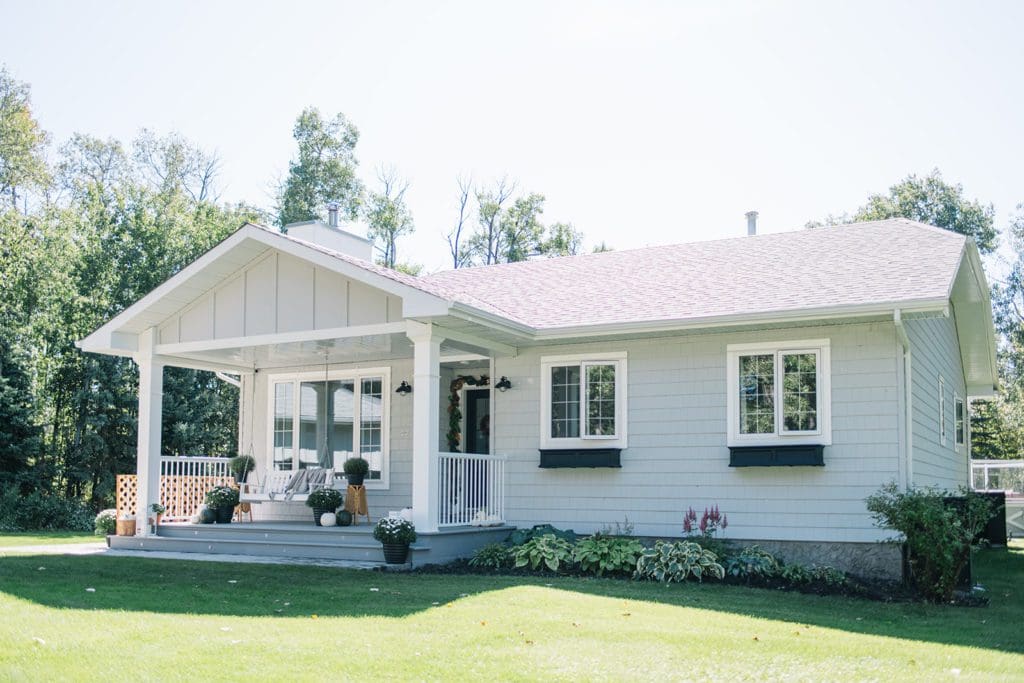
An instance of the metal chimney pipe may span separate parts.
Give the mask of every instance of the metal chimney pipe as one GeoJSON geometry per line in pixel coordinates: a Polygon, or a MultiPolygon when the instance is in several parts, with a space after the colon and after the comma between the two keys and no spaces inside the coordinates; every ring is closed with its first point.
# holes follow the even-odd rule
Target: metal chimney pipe
{"type": "Polygon", "coordinates": [[[758,211],[750,211],[745,214],[747,219],[747,236],[753,236],[757,234],[757,225],[758,211]]]}
{"type": "Polygon", "coordinates": [[[328,203],[327,207],[328,209],[328,225],[333,228],[338,228],[338,213],[340,206],[339,202],[333,201],[328,203]]]}

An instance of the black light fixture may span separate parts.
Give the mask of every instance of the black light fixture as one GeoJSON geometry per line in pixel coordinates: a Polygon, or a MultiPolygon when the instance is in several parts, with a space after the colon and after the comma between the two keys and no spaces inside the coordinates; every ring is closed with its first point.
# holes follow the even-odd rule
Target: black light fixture
{"type": "Polygon", "coordinates": [[[506,376],[502,376],[497,384],[496,382],[495,388],[502,392],[506,391],[512,387],[512,383],[510,381],[506,376]]]}
{"type": "Polygon", "coordinates": [[[405,396],[412,392],[412,387],[407,381],[403,380],[395,392],[402,396],[405,396]]]}

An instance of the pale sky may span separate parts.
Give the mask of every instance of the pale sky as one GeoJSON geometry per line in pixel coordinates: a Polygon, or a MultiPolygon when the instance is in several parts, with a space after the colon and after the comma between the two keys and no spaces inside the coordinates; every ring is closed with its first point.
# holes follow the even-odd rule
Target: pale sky
{"type": "Polygon", "coordinates": [[[299,111],[312,104],[328,115],[343,111],[362,133],[357,150],[361,177],[372,186],[378,165],[393,165],[412,182],[408,197],[417,233],[399,244],[399,259],[423,263],[431,270],[447,267],[446,233],[455,219],[456,177],[462,174],[486,183],[505,175],[547,198],[544,222],[569,221],[585,233],[587,246],[603,241],[618,249],[745,234],[745,211],[759,210],[761,233],[801,228],[807,220],[849,210],[908,174],[940,169],[948,181],[962,182],[969,196],[996,203],[1000,227],[1024,194],[1022,181],[1024,104],[1023,2],[519,2],[488,3],[280,2],[64,2],[0,0],[0,63],[32,87],[36,115],[59,143],[75,132],[130,141],[143,126],[164,134],[174,130],[221,155],[223,198],[271,206],[271,189],[295,151],[290,130],[299,111]]]}

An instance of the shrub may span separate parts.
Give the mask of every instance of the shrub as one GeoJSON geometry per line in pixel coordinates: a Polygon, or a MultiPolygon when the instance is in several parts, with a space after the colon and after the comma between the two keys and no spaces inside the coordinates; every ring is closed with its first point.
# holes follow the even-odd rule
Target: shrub
{"type": "Polygon", "coordinates": [[[11,531],[59,530],[90,531],[94,529],[94,518],[95,512],[79,501],[67,499],[39,491],[35,491],[26,495],[20,495],[17,489],[12,487],[0,493],[0,529],[11,531]]]}
{"type": "Polygon", "coordinates": [[[846,584],[848,580],[846,574],[842,571],[829,566],[822,566],[812,565],[811,569],[812,579],[815,581],[821,582],[829,586],[842,586],[846,584]]]}
{"type": "Polygon", "coordinates": [[[229,459],[229,469],[237,482],[242,482],[245,480],[247,474],[255,469],[255,460],[252,456],[246,455],[239,455],[229,459]]]}
{"type": "Polygon", "coordinates": [[[332,488],[319,488],[308,495],[305,505],[311,508],[334,511],[342,505],[343,500],[343,496],[341,492],[332,488]]]}
{"type": "Polygon", "coordinates": [[[984,529],[992,514],[992,505],[989,499],[967,490],[961,489],[962,505],[951,505],[945,492],[931,489],[912,489],[905,492],[899,490],[895,483],[890,483],[866,499],[867,509],[873,513],[877,525],[901,532],[907,548],[911,579],[926,598],[945,602],[951,600],[959,576],[969,561],[976,537],[984,529]]]}
{"type": "Polygon", "coordinates": [[[653,548],[645,549],[638,558],[634,577],[640,579],[649,579],[667,583],[684,581],[692,576],[699,581],[708,576],[720,579],[724,578],[724,569],[717,561],[717,557],[714,553],[703,548],[699,544],[689,541],[670,542],[658,541],[653,548]]]}
{"type": "Polygon", "coordinates": [[[511,555],[517,568],[528,566],[533,570],[537,570],[543,565],[551,571],[556,572],[564,565],[571,564],[572,558],[572,547],[568,541],[553,534],[546,534],[532,538],[524,543],[511,549],[511,555]]]}
{"type": "Polygon", "coordinates": [[[739,554],[725,558],[723,565],[727,575],[748,580],[773,578],[779,574],[780,564],[775,557],[756,545],[744,548],[739,554]]]}
{"type": "Polygon", "coordinates": [[[571,544],[576,542],[578,536],[571,530],[564,530],[558,529],[549,524],[536,525],[530,529],[517,529],[511,533],[506,542],[508,545],[517,546],[522,545],[533,539],[546,535],[553,535],[566,541],[571,544]]]}
{"type": "Polygon", "coordinates": [[[614,537],[597,534],[590,537],[579,540],[573,549],[573,558],[579,565],[582,570],[602,576],[606,572],[613,574],[628,574],[635,569],[638,556],[643,550],[643,546],[639,541],[630,538],[614,537]]]}
{"type": "Polygon", "coordinates": [[[360,457],[352,457],[345,460],[343,464],[343,471],[346,475],[367,476],[369,473],[369,465],[368,461],[360,457]]]}
{"type": "Polygon", "coordinates": [[[508,567],[511,563],[511,553],[508,547],[501,543],[492,543],[479,548],[473,555],[469,562],[470,566],[494,569],[500,569],[508,567]]]}
{"type": "Polygon", "coordinates": [[[115,509],[107,509],[102,511],[95,517],[94,524],[94,531],[96,535],[113,535],[116,531],[116,518],[117,514],[115,509]]]}
{"type": "Polygon", "coordinates": [[[848,581],[846,574],[840,570],[829,566],[810,565],[809,567],[797,564],[787,564],[779,567],[778,576],[788,583],[794,585],[800,585],[818,582],[828,586],[837,587],[845,585],[848,581]]]}
{"type": "Polygon", "coordinates": [[[216,508],[235,507],[239,502],[239,490],[229,486],[217,486],[207,492],[204,501],[206,505],[212,508],[216,508]]]}
{"type": "Polygon", "coordinates": [[[809,583],[814,579],[810,569],[802,565],[796,564],[785,564],[780,568],[779,575],[782,579],[791,584],[796,585],[809,583]]]}
{"type": "Polygon", "coordinates": [[[398,518],[381,518],[375,526],[373,534],[374,538],[382,543],[399,543],[408,544],[415,541],[417,537],[414,525],[409,521],[398,518]]]}

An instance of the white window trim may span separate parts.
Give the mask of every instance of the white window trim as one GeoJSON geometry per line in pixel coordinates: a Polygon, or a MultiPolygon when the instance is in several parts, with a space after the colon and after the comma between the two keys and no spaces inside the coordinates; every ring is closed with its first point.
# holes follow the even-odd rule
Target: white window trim
{"type": "MultiPolygon", "coordinates": [[[[356,383],[368,377],[382,377],[381,449],[382,453],[381,472],[381,480],[364,479],[364,484],[368,490],[390,490],[390,413],[391,391],[390,368],[383,368],[344,368],[329,371],[326,376],[328,381],[351,380],[356,383]]],[[[310,372],[269,374],[267,378],[267,451],[264,463],[268,472],[273,470],[274,416],[275,383],[293,382],[293,463],[298,456],[298,444],[297,440],[299,413],[301,407],[300,386],[301,382],[324,382],[325,372],[308,371],[310,372]]],[[[358,452],[359,442],[358,425],[361,415],[360,401],[355,403],[354,410],[353,446],[358,452]]],[[[335,463],[335,472],[341,472],[341,463],[335,463]]]]}
{"type": "Polygon", "coordinates": [[[938,428],[940,445],[947,446],[946,427],[945,400],[945,384],[943,376],[939,375],[938,380],[938,428]]]}
{"type": "Polygon", "coordinates": [[[626,448],[628,443],[627,434],[627,386],[628,380],[626,352],[613,352],[541,357],[540,449],[575,449],[626,448]],[[615,413],[616,435],[585,436],[585,395],[583,389],[585,374],[581,368],[581,393],[580,438],[554,438],[550,437],[551,401],[551,367],[572,364],[586,365],[603,364],[611,364],[616,366],[615,377],[615,413]]]}
{"type": "Polygon", "coordinates": [[[953,393],[953,409],[954,414],[953,427],[953,441],[955,449],[959,453],[966,446],[967,438],[967,423],[966,404],[962,397],[955,391],[953,393]],[[964,440],[958,441],[957,426],[958,419],[960,422],[964,440]],[[959,402],[960,410],[956,409],[959,402]]]}
{"type": "Polygon", "coordinates": [[[831,380],[830,339],[731,344],[727,346],[727,447],[753,446],[804,445],[832,445],[831,420],[831,380]],[[773,353],[775,358],[775,434],[739,434],[739,357],[758,353],[773,353]],[[788,432],[783,430],[781,390],[781,358],[783,354],[806,353],[814,352],[817,356],[817,379],[818,429],[811,432],[788,432]]]}

